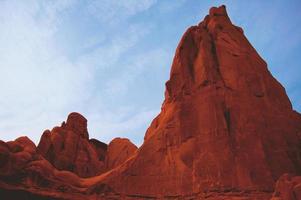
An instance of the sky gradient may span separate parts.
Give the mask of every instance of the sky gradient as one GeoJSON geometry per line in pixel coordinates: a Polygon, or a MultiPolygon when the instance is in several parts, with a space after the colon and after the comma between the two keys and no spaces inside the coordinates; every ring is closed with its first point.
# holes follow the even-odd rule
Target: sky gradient
{"type": "Polygon", "coordinates": [[[168,78],[171,64],[176,47],[182,35],[188,27],[199,23],[208,13],[210,7],[225,4],[229,15],[233,23],[243,28],[245,34],[251,43],[267,63],[272,74],[286,89],[295,110],[301,112],[301,68],[300,64],[301,42],[301,25],[300,1],[271,1],[234,1],[166,0],[92,0],[88,1],[74,0],[41,1],[37,0],[1,0],[0,5],[0,85],[1,92],[0,105],[0,140],[9,141],[26,134],[37,144],[44,129],[50,129],[65,120],[70,112],[81,112],[88,120],[88,129],[91,137],[109,143],[113,137],[127,137],[138,145],[142,144],[145,132],[151,121],[159,112],[164,95],[164,85],[168,78]]]}

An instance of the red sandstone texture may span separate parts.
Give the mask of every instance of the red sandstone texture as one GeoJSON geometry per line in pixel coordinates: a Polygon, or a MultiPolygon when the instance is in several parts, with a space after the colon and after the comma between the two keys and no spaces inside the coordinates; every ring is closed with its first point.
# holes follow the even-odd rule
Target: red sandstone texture
{"type": "Polygon", "coordinates": [[[191,27],[186,31],[177,48],[173,62],[170,77],[166,84],[165,100],[160,113],[153,121],[146,133],[143,145],[139,148],[138,153],[121,168],[104,178],[104,182],[119,193],[130,194],[138,194],[148,196],[177,196],[185,194],[198,194],[204,191],[272,191],[276,180],[285,172],[301,174],[300,144],[301,116],[293,110],[284,88],[276,81],[268,70],[266,64],[244,36],[242,29],[232,24],[226,12],[225,7],[216,8],[211,8],[210,13],[199,25],[191,27]]]}
{"type": "Polygon", "coordinates": [[[42,155],[52,164],[59,170],[67,170],[73,172],[81,177],[89,177],[94,176],[103,172],[104,170],[104,155],[102,155],[106,148],[104,144],[102,149],[102,145],[97,146],[97,142],[93,139],[90,143],[87,128],[87,120],[83,116],[78,113],[72,113],[68,116],[67,123],[63,122],[61,127],[54,127],[51,131],[47,130],[42,134],[41,140],[37,148],[42,155]]]}
{"type": "Polygon", "coordinates": [[[89,140],[86,118],[77,113],[70,114],[66,123],[49,131],[45,131],[37,148],[28,138],[20,138],[14,142],[0,143],[0,196],[9,196],[11,200],[28,195],[30,199],[193,199],[231,199],[240,200],[254,199],[293,200],[300,199],[300,177],[287,174],[301,175],[301,115],[293,110],[284,88],[272,76],[263,60],[245,37],[241,28],[232,24],[226,12],[225,5],[217,8],[211,8],[209,13],[201,23],[188,29],[183,36],[176,50],[169,79],[166,84],[165,99],[160,113],[152,122],[146,133],[143,145],[138,149],[126,139],[115,139],[108,146],[96,140],[89,140]]]}
{"type": "MultiPolygon", "coordinates": [[[[60,192],[67,191],[73,194],[73,192],[78,190],[81,186],[79,185],[80,181],[79,177],[72,173],[67,171],[60,171],[56,169],[45,159],[38,152],[33,142],[26,137],[21,137],[13,141],[7,142],[7,143],[0,141],[0,196],[2,200],[33,199],[54,199],[59,196],[61,197],[68,196],[64,194],[60,196],[60,192]],[[53,191],[55,192],[48,192],[53,191]]],[[[63,197],[58,199],[64,199],[63,197]]]]}
{"type": "Polygon", "coordinates": [[[104,161],[106,157],[107,149],[107,144],[103,143],[104,142],[99,141],[96,139],[90,139],[89,142],[94,148],[95,149],[99,160],[104,161]]]}
{"type": "Polygon", "coordinates": [[[2,141],[0,141],[0,175],[3,176],[8,176],[12,175],[17,171],[18,171],[23,168],[26,164],[32,160],[40,156],[36,153],[36,147],[34,143],[29,139],[26,137],[21,137],[13,141],[11,141],[6,143],[2,141]]]}
{"type": "Polygon", "coordinates": [[[125,138],[115,138],[109,143],[107,151],[107,155],[105,163],[106,167],[106,169],[112,169],[118,166],[123,163],[131,156],[136,152],[137,148],[136,146],[127,139],[125,138]]]}
{"type": "Polygon", "coordinates": [[[95,184],[100,179],[96,175],[110,170],[114,167],[119,165],[134,153],[138,148],[127,139],[115,138],[109,145],[109,149],[106,144],[95,139],[89,139],[87,128],[87,121],[83,116],[78,113],[72,113],[68,116],[67,123],[63,122],[61,126],[53,128],[52,131],[46,130],[42,136],[38,148],[28,137],[20,137],[14,141],[6,142],[0,141],[0,199],[8,199],[12,200],[17,199],[70,199],[74,200],[91,199],[91,195],[88,190],[89,186],[95,184]],[[82,178],[81,177],[92,176],[96,178],[82,178]]]}
{"type": "Polygon", "coordinates": [[[300,200],[301,198],[301,176],[293,176],[289,174],[283,174],[279,179],[276,184],[275,189],[272,200],[300,200]]]}

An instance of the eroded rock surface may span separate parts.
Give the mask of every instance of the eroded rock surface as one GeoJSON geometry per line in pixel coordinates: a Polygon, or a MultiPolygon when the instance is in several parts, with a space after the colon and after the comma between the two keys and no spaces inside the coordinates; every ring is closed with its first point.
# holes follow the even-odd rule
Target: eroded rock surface
{"type": "Polygon", "coordinates": [[[301,173],[300,140],[297,133],[301,131],[301,119],[300,114],[294,111],[284,89],[268,70],[266,62],[261,58],[243,34],[242,29],[232,24],[226,12],[225,6],[217,8],[211,8],[210,13],[201,23],[188,29],[183,36],[176,50],[169,79],[166,84],[165,100],[162,106],[161,112],[153,121],[146,133],[144,143],[139,149],[135,157],[129,160],[119,169],[105,178],[104,182],[118,193],[160,196],[161,195],[172,196],[201,193],[205,191],[273,191],[275,181],[284,173],[301,173]]]}
{"type": "Polygon", "coordinates": [[[13,141],[11,141],[6,143],[2,141],[0,141],[0,176],[12,176],[21,169],[25,167],[29,162],[38,158],[38,154],[36,152],[36,147],[35,145],[29,138],[25,137],[21,137],[13,141]]]}
{"type": "Polygon", "coordinates": [[[80,193],[84,187],[81,183],[81,179],[73,173],[66,171],[60,171],[53,167],[43,156],[39,154],[35,145],[31,140],[26,137],[20,137],[14,141],[6,142],[0,141],[0,199],[6,200],[33,199],[84,199],[80,193]]]}
{"type": "Polygon", "coordinates": [[[97,175],[103,172],[104,168],[104,151],[106,151],[106,145],[96,141],[95,139],[90,141],[87,129],[87,120],[83,116],[78,113],[71,113],[67,119],[67,123],[63,122],[61,126],[53,128],[51,131],[47,130],[43,133],[39,144],[37,148],[40,153],[52,164],[59,170],[67,170],[75,173],[81,177],[89,177],[97,175]]]}
{"type": "Polygon", "coordinates": [[[94,148],[95,149],[99,160],[104,161],[105,161],[106,156],[107,152],[108,145],[107,144],[100,141],[96,139],[90,139],[89,142],[94,148]]]}
{"type": "Polygon", "coordinates": [[[125,138],[115,138],[110,142],[108,146],[106,159],[105,164],[107,170],[113,169],[123,163],[136,152],[137,148],[129,139],[125,138]]]}
{"type": "Polygon", "coordinates": [[[301,176],[294,176],[290,174],[285,174],[281,176],[277,182],[275,187],[275,191],[271,200],[300,200],[301,198],[301,176]]]}

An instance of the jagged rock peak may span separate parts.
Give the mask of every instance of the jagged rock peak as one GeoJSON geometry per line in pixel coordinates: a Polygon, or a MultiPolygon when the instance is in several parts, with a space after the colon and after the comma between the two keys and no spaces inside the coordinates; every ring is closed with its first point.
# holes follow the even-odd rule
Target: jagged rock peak
{"type": "Polygon", "coordinates": [[[228,16],[226,9],[226,6],[224,5],[222,5],[218,7],[214,7],[210,8],[209,12],[209,16],[228,16]]]}
{"type": "Polygon", "coordinates": [[[212,19],[223,19],[225,23],[226,22],[230,22],[231,25],[232,23],[228,15],[226,9],[226,7],[227,6],[223,5],[219,7],[213,7],[209,10],[209,14],[207,15],[206,16],[203,21],[199,23],[199,27],[200,26],[206,27],[207,26],[209,21],[212,19]]]}
{"type": "Polygon", "coordinates": [[[75,112],[68,114],[67,123],[63,122],[60,127],[54,127],[51,131],[47,130],[43,133],[38,146],[38,150],[40,154],[54,166],[60,170],[67,170],[73,172],[81,177],[89,177],[94,176],[100,173],[104,170],[104,163],[106,148],[106,144],[100,145],[102,142],[95,140],[90,141],[87,129],[87,119],[80,114],[75,112]]]}
{"type": "Polygon", "coordinates": [[[221,63],[219,53],[218,45],[227,42],[222,49],[227,49],[237,56],[237,54],[248,53],[255,50],[244,36],[241,28],[233,25],[227,14],[225,6],[211,8],[209,13],[202,22],[195,26],[190,27],[184,34],[177,48],[170,74],[170,79],[166,84],[166,99],[177,97],[182,94],[189,94],[198,89],[211,84],[215,84],[221,87],[226,87],[225,81],[223,79],[220,68],[221,63]]]}
{"type": "Polygon", "coordinates": [[[66,124],[65,123],[66,128],[71,130],[75,133],[78,134],[83,137],[87,139],[89,138],[87,127],[87,119],[79,113],[75,112],[73,112],[68,115],[68,116],[66,124]]]}

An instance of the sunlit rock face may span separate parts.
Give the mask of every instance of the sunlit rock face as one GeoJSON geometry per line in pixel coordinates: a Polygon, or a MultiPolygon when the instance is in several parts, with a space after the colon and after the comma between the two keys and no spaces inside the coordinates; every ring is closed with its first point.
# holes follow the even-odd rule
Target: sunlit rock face
{"type": "Polygon", "coordinates": [[[114,168],[122,164],[136,152],[137,148],[129,139],[125,138],[115,138],[110,142],[108,146],[106,158],[105,163],[106,169],[109,170],[114,168]]]}
{"type": "Polygon", "coordinates": [[[64,121],[61,126],[53,128],[51,131],[47,130],[43,133],[39,144],[37,148],[40,153],[55,167],[60,170],[67,170],[73,172],[81,177],[89,177],[94,176],[100,174],[104,171],[104,161],[105,157],[106,145],[104,144],[100,144],[100,142],[94,139],[89,141],[89,137],[87,129],[87,120],[83,116],[78,113],[71,113],[68,117],[66,123],[64,121]]]}
{"type": "Polygon", "coordinates": [[[209,13],[201,23],[188,29],[183,36],[177,48],[172,65],[169,79],[166,84],[165,99],[160,113],[153,121],[146,133],[144,143],[139,149],[136,155],[114,174],[108,176],[105,181],[109,186],[120,193],[148,195],[170,195],[197,194],[204,191],[218,190],[222,191],[243,190],[249,190],[272,191],[276,180],[284,173],[301,173],[300,146],[301,116],[294,111],[284,89],[268,70],[267,65],[248,41],[244,35],[242,29],[232,24],[226,12],[225,5],[218,8],[211,8],[209,13]]]}

